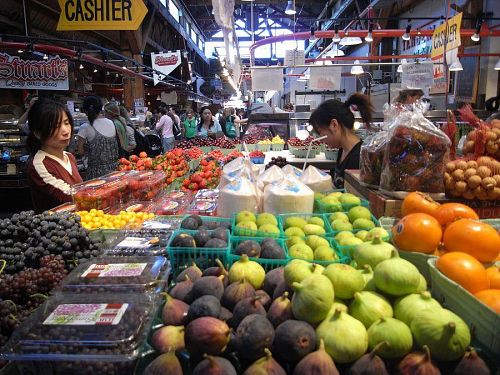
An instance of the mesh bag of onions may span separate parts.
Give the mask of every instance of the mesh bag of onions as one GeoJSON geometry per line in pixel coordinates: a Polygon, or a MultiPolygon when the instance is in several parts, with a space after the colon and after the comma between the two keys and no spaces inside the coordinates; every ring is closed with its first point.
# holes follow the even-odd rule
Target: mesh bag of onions
{"type": "Polygon", "coordinates": [[[419,191],[428,193],[435,198],[439,198],[445,191],[443,176],[445,172],[445,164],[448,159],[449,150],[451,143],[447,135],[424,116],[424,104],[418,102],[413,105],[413,110],[400,113],[389,129],[389,140],[384,155],[383,167],[380,180],[380,190],[387,195],[402,199],[406,196],[408,192],[419,191]]]}
{"type": "Polygon", "coordinates": [[[481,156],[476,159],[472,156],[446,163],[446,171],[444,177],[445,186],[447,195],[451,197],[457,198],[485,200],[500,200],[500,162],[489,156],[481,156]]]}

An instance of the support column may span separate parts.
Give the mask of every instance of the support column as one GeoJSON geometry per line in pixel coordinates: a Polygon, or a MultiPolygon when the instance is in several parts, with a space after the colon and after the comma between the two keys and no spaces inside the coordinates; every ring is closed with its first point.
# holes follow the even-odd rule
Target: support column
{"type": "MultiPolygon", "coordinates": [[[[123,80],[123,92],[124,104],[127,109],[131,110],[134,106],[134,99],[143,98],[145,102],[145,89],[144,82],[140,77],[125,76],[123,80]]],[[[142,63],[142,55],[132,55],[133,59],[138,62],[142,63]]],[[[125,53],[126,57],[128,55],[125,53]]]]}

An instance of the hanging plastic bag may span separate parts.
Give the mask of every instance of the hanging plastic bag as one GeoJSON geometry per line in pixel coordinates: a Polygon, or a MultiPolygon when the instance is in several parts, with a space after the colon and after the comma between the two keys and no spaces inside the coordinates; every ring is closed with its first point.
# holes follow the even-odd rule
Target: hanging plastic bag
{"type": "Polygon", "coordinates": [[[333,190],[333,185],[331,177],[328,173],[322,171],[315,167],[310,165],[306,169],[303,173],[299,180],[306,185],[315,192],[327,192],[333,190]]]}
{"type": "Polygon", "coordinates": [[[220,190],[218,205],[218,216],[225,217],[230,217],[233,213],[245,210],[256,213],[261,212],[262,202],[262,193],[255,185],[252,181],[245,177],[242,177],[229,183],[220,190]]]}
{"type": "Polygon", "coordinates": [[[416,102],[413,112],[404,112],[399,115],[391,126],[389,132],[389,141],[384,155],[383,168],[380,183],[380,189],[386,194],[402,199],[410,192],[419,191],[434,194],[438,197],[442,196],[445,191],[443,178],[445,170],[445,165],[448,160],[449,147],[451,143],[447,136],[431,122],[424,117],[421,104],[416,102]]]}
{"type": "Polygon", "coordinates": [[[314,197],[314,192],[307,186],[292,176],[286,176],[280,181],[269,185],[265,188],[264,195],[264,212],[276,214],[289,213],[313,213],[314,197]]]}

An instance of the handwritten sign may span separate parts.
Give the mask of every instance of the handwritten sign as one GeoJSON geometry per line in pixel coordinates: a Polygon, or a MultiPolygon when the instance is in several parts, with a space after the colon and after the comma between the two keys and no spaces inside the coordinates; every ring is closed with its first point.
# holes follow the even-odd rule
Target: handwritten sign
{"type": "Polygon", "coordinates": [[[341,72],[342,68],[333,66],[325,66],[323,67],[310,67],[309,89],[314,90],[340,90],[341,86],[341,72]]]}
{"type": "Polygon", "coordinates": [[[434,82],[433,73],[433,63],[413,63],[411,64],[403,64],[402,67],[403,69],[401,87],[409,89],[424,89],[432,86],[434,82]]]}

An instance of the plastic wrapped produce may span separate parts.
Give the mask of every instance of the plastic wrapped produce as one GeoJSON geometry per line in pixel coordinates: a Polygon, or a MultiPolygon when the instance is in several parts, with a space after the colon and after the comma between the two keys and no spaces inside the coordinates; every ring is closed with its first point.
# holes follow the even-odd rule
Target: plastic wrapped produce
{"type": "Polygon", "coordinates": [[[388,131],[381,131],[369,136],[361,146],[360,157],[360,180],[363,185],[375,188],[378,188],[380,183],[380,177],[382,172],[384,156],[388,140],[388,131]]]}
{"type": "Polygon", "coordinates": [[[325,172],[324,172],[313,166],[308,166],[301,176],[299,180],[306,185],[311,189],[316,192],[323,192],[332,191],[333,187],[331,176],[325,172]]]}
{"type": "Polygon", "coordinates": [[[263,172],[257,179],[258,186],[262,191],[269,184],[279,181],[284,178],[285,174],[279,166],[273,165],[268,169],[263,172]]]}
{"type": "Polygon", "coordinates": [[[298,212],[303,213],[313,213],[314,197],[314,192],[307,186],[298,180],[291,176],[285,176],[285,178],[280,181],[267,186],[264,192],[264,212],[276,214],[289,213],[294,213],[298,212]]]}
{"type": "Polygon", "coordinates": [[[400,198],[404,198],[407,192],[418,191],[437,194],[441,194],[445,192],[443,177],[445,172],[445,165],[447,161],[450,144],[448,137],[431,122],[424,117],[422,110],[416,105],[413,112],[403,112],[396,118],[389,131],[389,141],[384,156],[383,168],[380,181],[380,188],[386,194],[400,198]]]}
{"type": "Polygon", "coordinates": [[[262,198],[262,193],[255,185],[253,181],[251,181],[246,177],[243,176],[229,183],[220,190],[218,211],[218,215],[222,217],[230,217],[235,212],[243,211],[245,210],[256,213],[260,211],[262,198]]]}

